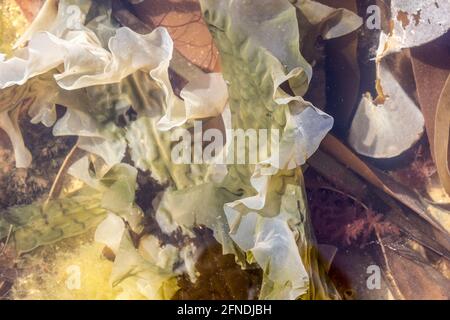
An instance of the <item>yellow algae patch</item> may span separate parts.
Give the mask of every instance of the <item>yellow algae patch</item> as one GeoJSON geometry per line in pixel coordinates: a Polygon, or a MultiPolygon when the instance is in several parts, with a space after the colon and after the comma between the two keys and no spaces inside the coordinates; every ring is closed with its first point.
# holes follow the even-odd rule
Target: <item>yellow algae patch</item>
{"type": "Polygon", "coordinates": [[[12,47],[15,42],[20,36],[24,32],[28,25],[28,23],[25,17],[19,7],[14,0],[0,0],[0,53],[4,54],[8,57],[12,52],[12,47]]]}
{"type": "MultiPolygon", "coordinates": [[[[87,299],[100,300],[116,299],[123,289],[111,287],[109,280],[113,264],[102,255],[103,245],[93,242],[91,234],[62,241],[57,244],[37,249],[33,253],[25,255],[19,260],[20,275],[12,288],[12,299],[41,300],[83,300],[87,299]]],[[[143,297],[137,296],[130,299],[138,299],[143,297]]]]}

